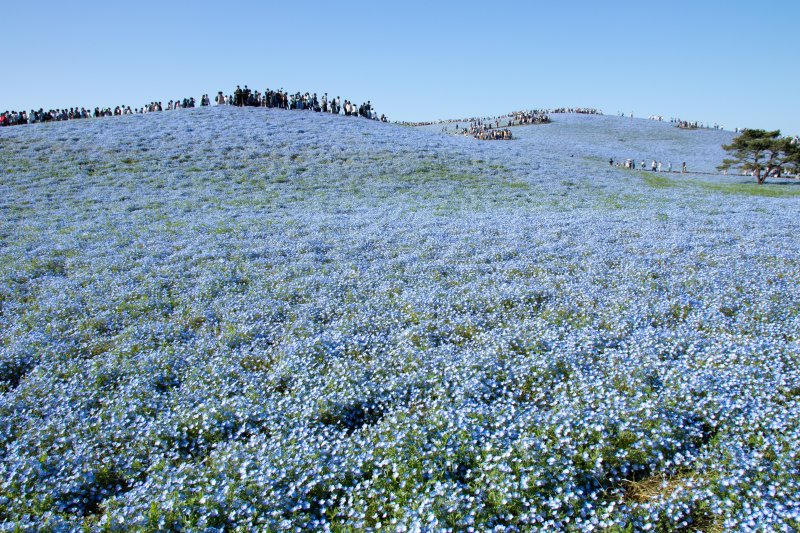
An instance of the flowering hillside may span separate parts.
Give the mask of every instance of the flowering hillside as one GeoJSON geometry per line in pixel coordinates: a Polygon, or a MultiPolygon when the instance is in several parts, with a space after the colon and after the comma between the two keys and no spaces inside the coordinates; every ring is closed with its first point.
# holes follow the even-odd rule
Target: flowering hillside
{"type": "Polygon", "coordinates": [[[800,185],[788,182],[756,187],[747,178],[653,173],[610,168],[609,157],[686,162],[690,170],[713,170],[732,134],[719,131],[683,131],[660,123],[616,117],[556,116],[553,124],[514,129],[515,141],[489,142],[359,119],[290,111],[223,107],[8,128],[0,136],[0,528],[75,530],[402,530],[744,530],[762,528],[800,529],[800,240],[797,235],[800,185]]]}

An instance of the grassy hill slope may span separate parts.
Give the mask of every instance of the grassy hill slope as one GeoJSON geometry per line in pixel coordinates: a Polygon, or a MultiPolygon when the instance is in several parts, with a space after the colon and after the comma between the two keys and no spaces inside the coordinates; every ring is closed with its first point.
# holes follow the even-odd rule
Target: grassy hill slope
{"type": "Polygon", "coordinates": [[[662,124],[614,117],[558,117],[554,124],[515,130],[516,142],[482,142],[416,129],[319,114],[257,109],[209,108],[166,113],[3,129],[0,141],[0,523],[38,529],[290,528],[356,530],[422,526],[431,529],[676,529],[727,530],[754,524],[800,527],[798,462],[800,289],[797,186],[788,182],[758,189],[738,177],[661,175],[608,168],[608,156],[686,160],[693,169],[713,169],[725,132],[680,131],[662,124]]]}

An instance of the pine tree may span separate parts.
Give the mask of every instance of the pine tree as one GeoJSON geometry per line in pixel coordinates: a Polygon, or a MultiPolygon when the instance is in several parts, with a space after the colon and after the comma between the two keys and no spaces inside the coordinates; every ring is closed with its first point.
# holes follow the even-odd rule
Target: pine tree
{"type": "Polygon", "coordinates": [[[780,130],[770,131],[755,129],[746,129],[729,144],[721,147],[731,154],[732,158],[724,160],[718,169],[725,170],[736,168],[746,172],[753,172],[758,184],[763,184],[769,176],[780,176],[784,165],[796,165],[798,147],[792,144],[788,138],[781,138],[780,130]]]}

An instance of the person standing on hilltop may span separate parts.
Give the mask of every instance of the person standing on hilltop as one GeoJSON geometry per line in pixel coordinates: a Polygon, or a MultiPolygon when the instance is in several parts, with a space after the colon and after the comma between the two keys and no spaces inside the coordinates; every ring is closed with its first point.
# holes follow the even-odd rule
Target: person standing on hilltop
{"type": "Polygon", "coordinates": [[[684,174],[686,173],[686,162],[683,162],[682,164],[682,168],[681,173],[684,174]]]}

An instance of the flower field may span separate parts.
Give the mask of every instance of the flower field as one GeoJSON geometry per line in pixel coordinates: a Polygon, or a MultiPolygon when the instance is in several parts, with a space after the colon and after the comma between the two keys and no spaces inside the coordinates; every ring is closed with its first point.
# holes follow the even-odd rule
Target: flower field
{"type": "Polygon", "coordinates": [[[493,143],[358,119],[290,111],[223,107],[7,128],[0,137],[0,530],[373,531],[719,531],[800,528],[800,183],[753,185],[744,177],[649,173],[610,168],[608,157],[686,161],[690,170],[712,171],[733,134],[714,130],[683,131],[661,123],[616,117],[556,116],[553,124],[514,129],[515,141],[493,143]]]}

